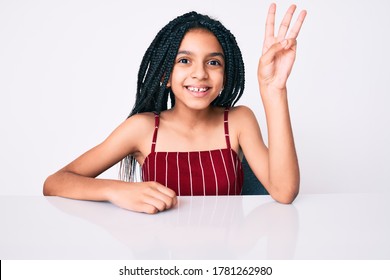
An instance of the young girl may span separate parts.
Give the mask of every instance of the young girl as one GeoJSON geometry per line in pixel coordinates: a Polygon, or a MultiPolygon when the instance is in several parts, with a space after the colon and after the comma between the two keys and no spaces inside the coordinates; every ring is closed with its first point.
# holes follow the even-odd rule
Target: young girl
{"type": "Polygon", "coordinates": [[[256,118],[249,108],[242,106],[233,107],[244,91],[244,67],[240,51],[233,35],[220,22],[194,12],[180,16],[168,23],[157,35],[145,53],[139,70],[136,101],[130,116],[104,141],[49,177],[44,184],[44,195],[56,195],[75,199],[109,201],[118,206],[133,211],[152,213],[172,208],[177,203],[177,195],[240,195],[242,187],[243,174],[239,155],[244,154],[253,172],[276,201],[283,203],[292,203],[299,191],[299,170],[288,110],[286,83],[295,59],[297,37],[307,12],[302,11],[293,27],[289,27],[296,6],[292,4],[282,21],[277,36],[273,35],[276,5],[272,3],[268,12],[263,50],[258,69],[258,80],[268,126],[269,147],[265,147],[256,118]],[[121,160],[122,180],[95,179],[97,176],[121,160]],[[135,182],[134,175],[138,163],[141,167],[142,182],[135,182]]]}

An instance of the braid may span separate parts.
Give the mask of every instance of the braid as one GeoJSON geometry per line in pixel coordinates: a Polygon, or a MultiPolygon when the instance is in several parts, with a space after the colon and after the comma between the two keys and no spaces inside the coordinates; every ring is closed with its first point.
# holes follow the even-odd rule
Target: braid
{"type": "MultiPolygon", "coordinates": [[[[233,106],[240,98],[244,92],[245,74],[244,65],[241,53],[234,36],[219,21],[195,12],[189,12],[174,19],[159,31],[145,53],[142,59],[138,74],[136,97],[135,103],[128,117],[143,112],[160,112],[168,109],[168,101],[171,100],[171,107],[175,106],[175,98],[173,92],[167,87],[181,41],[186,33],[192,29],[205,29],[214,34],[221,45],[225,58],[225,82],[224,87],[220,95],[212,102],[212,106],[227,107],[233,106]]],[[[132,155],[129,155],[121,161],[120,170],[120,179],[127,181],[135,181],[136,161],[132,155]]]]}

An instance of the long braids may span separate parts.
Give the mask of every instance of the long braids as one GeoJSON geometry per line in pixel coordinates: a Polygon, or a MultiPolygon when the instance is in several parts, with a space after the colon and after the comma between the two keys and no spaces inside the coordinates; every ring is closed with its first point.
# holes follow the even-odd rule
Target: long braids
{"type": "MultiPolygon", "coordinates": [[[[222,47],[225,58],[225,80],[224,87],[221,93],[212,103],[213,106],[226,107],[230,107],[234,105],[243,94],[245,79],[245,73],[243,59],[235,38],[230,31],[223,26],[218,20],[215,20],[206,15],[199,14],[195,12],[189,12],[174,19],[159,31],[147,50],[144,55],[138,73],[136,100],[133,108],[128,117],[144,112],[160,112],[168,109],[168,101],[171,100],[171,108],[175,103],[175,99],[173,93],[167,86],[174,64],[175,59],[181,42],[185,34],[192,29],[205,29],[211,32],[215,35],[222,47]]],[[[120,179],[131,182],[135,181],[135,176],[137,163],[135,159],[132,155],[128,155],[121,161],[120,170],[120,179]]]]}

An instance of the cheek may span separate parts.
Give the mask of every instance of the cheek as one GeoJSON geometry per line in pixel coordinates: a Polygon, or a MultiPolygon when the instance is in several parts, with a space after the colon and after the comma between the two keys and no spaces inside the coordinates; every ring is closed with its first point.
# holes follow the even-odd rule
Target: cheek
{"type": "Polygon", "coordinates": [[[179,88],[177,87],[182,87],[186,80],[188,76],[184,71],[177,71],[176,73],[172,72],[170,79],[169,78],[170,87],[175,88],[173,87],[179,88]]]}
{"type": "Polygon", "coordinates": [[[177,81],[181,79],[183,79],[181,78],[185,75],[183,75],[183,71],[174,71],[176,72],[172,72],[171,79],[173,81],[177,81]]]}
{"type": "Polygon", "coordinates": [[[215,73],[214,78],[217,82],[218,80],[220,84],[223,85],[225,84],[225,76],[224,71],[219,72],[215,73]]]}

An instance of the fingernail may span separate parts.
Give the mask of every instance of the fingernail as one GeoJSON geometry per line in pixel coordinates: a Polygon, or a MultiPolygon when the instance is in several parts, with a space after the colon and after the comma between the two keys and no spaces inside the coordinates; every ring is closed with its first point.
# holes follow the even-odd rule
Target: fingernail
{"type": "Polygon", "coordinates": [[[282,41],[281,42],[282,47],[286,47],[288,42],[286,39],[282,41]]]}

